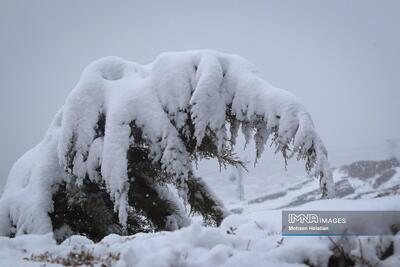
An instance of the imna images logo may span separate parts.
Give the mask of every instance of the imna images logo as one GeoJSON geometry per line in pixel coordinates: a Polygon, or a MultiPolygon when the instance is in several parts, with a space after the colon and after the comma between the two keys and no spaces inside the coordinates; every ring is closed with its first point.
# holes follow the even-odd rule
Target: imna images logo
{"type": "Polygon", "coordinates": [[[344,217],[326,214],[321,215],[317,213],[302,213],[296,212],[298,213],[288,213],[287,215],[287,219],[289,224],[297,224],[295,223],[302,224],[345,224],[346,222],[346,218],[344,217]]]}
{"type": "Polygon", "coordinates": [[[317,223],[319,222],[319,218],[318,215],[314,214],[305,214],[299,213],[301,214],[295,214],[292,213],[288,214],[288,222],[291,223],[303,223],[301,224],[307,223],[311,224],[312,223],[317,223]]]}

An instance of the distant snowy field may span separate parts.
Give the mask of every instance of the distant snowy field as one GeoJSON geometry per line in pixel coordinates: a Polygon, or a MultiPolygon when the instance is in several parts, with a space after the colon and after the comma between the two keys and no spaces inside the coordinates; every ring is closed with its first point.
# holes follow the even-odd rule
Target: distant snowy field
{"type": "MultiPolygon", "coordinates": [[[[341,242],[340,238],[314,237],[281,237],[281,209],[273,208],[286,205],[301,195],[318,189],[318,182],[309,177],[297,178],[297,183],[293,183],[293,178],[282,179],[277,183],[271,183],[271,180],[244,175],[244,200],[240,201],[237,194],[237,181],[229,181],[229,174],[235,170],[228,170],[220,173],[220,177],[209,177],[209,183],[230,209],[240,210],[241,214],[233,214],[224,220],[221,226],[217,228],[203,227],[195,217],[191,226],[174,232],[162,232],[129,236],[109,235],[97,244],[82,236],[72,236],[59,245],[52,239],[52,234],[19,236],[13,239],[0,237],[0,266],[58,266],[62,265],[115,266],[245,266],[327,266],[330,258],[335,253],[335,246],[341,242]],[[277,194],[282,190],[288,193],[284,196],[277,194]]],[[[356,199],[358,194],[368,192],[373,186],[373,181],[379,178],[376,173],[370,180],[356,183],[355,178],[346,176],[342,171],[336,170],[334,174],[335,182],[350,179],[355,191],[345,190],[347,199],[315,200],[291,209],[328,210],[399,210],[400,197],[396,195],[370,199],[356,199]]],[[[374,237],[349,238],[346,251],[360,267],[363,260],[374,266],[400,266],[400,237],[397,235],[384,238],[374,237]],[[393,255],[384,257],[376,252],[377,248],[384,250],[393,244],[393,255]]],[[[399,184],[400,178],[400,168],[396,167],[396,174],[376,191],[389,189],[399,184]]],[[[206,172],[201,166],[200,172],[206,172]]]]}

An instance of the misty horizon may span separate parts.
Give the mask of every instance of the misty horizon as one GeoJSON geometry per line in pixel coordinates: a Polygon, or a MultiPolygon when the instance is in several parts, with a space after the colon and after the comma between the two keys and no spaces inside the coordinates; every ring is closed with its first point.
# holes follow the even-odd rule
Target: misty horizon
{"type": "MultiPolygon", "coordinates": [[[[391,152],[387,140],[400,138],[400,126],[398,120],[398,109],[400,102],[400,76],[396,74],[400,63],[400,36],[398,11],[400,3],[396,1],[338,1],[332,2],[306,1],[303,5],[280,2],[256,1],[251,6],[239,2],[195,3],[189,8],[178,1],[145,5],[139,2],[131,2],[124,5],[113,4],[102,1],[95,5],[85,2],[72,1],[55,3],[47,0],[44,6],[33,2],[2,1],[0,11],[1,52],[0,73],[0,85],[2,89],[0,146],[2,150],[0,161],[0,184],[4,182],[13,163],[24,153],[40,142],[53,117],[77,82],[83,69],[93,60],[106,56],[113,55],[142,64],[152,62],[161,52],[200,49],[211,49],[243,56],[257,67],[262,77],[273,85],[291,92],[300,98],[313,117],[316,128],[327,147],[332,167],[358,160],[388,158],[391,152]]],[[[268,152],[259,162],[255,175],[277,175],[285,172],[281,156],[272,156],[273,148],[267,148],[268,152]]],[[[302,163],[289,162],[288,174],[305,174],[302,163]]],[[[249,161],[253,152],[241,152],[238,146],[239,153],[249,161]]],[[[398,155],[398,148],[393,152],[398,155]]]]}

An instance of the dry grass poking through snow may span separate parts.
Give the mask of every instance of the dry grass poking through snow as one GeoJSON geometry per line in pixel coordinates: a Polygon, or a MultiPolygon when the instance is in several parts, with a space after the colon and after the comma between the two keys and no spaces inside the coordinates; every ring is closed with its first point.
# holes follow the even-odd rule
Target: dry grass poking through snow
{"type": "Polygon", "coordinates": [[[66,256],[55,256],[46,251],[44,254],[34,255],[33,253],[29,258],[27,257],[23,260],[31,261],[49,263],[56,264],[60,264],[64,266],[97,266],[106,267],[113,266],[120,258],[120,254],[114,254],[110,252],[104,256],[100,257],[94,255],[90,250],[86,250],[82,248],[83,249],[74,249],[69,252],[66,256]]]}

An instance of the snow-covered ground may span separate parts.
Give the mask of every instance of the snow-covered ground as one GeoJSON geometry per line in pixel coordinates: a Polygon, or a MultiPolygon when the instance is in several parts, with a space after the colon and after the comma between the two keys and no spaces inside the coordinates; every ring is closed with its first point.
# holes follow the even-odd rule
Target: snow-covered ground
{"type": "MultiPolygon", "coordinates": [[[[333,252],[335,244],[340,242],[339,238],[331,239],[324,237],[281,237],[281,210],[259,210],[238,215],[236,214],[227,217],[219,228],[209,228],[203,227],[198,223],[194,223],[190,226],[174,232],[162,232],[151,234],[139,234],[127,237],[115,235],[109,235],[97,244],[82,236],[73,236],[57,246],[51,235],[29,235],[19,236],[13,239],[0,237],[0,266],[43,266],[43,262],[48,266],[82,264],[102,266],[166,266],[305,266],[326,266],[333,252]]],[[[398,235],[386,239],[378,238],[360,238],[360,243],[353,238],[349,243],[348,253],[356,259],[360,256],[360,245],[365,260],[373,264],[380,262],[380,266],[399,266],[400,262],[398,251],[400,244],[400,239],[398,235]],[[379,261],[377,254],[368,252],[378,247],[387,248],[393,240],[395,251],[395,255],[387,257],[384,261],[379,261]]],[[[298,207],[302,209],[336,209],[340,207],[349,210],[389,210],[398,209],[399,196],[378,199],[358,200],[332,200],[318,201],[298,207]]]]}
{"type": "Polygon", "coordinates": [[[237,182],[223,175],[209,181],[214,190],[225,202],[228,208],[233,209],[241,214],[233,214],[226,218],[219,228],[204,227],[196,219],[190,226],[174,232],[162,232],[129,236],[109,235],[100,242],[95,244],[84,236],[72,236],[58,246],[51,235],[24,235],[13,238],[0,237],[0,266],[57,266],[61,265],[130,266],[329,266],[335,266],[347,257],[360,266],[400,266],[400,235],[383,237],[349,237],[345,239],[341,237],[330,238],[326,237],[281,237],[281,211],[278,207],[294,205],[293,201],[308,194],[307,203],[284,209],[316,210],[399,210],[400,197],[396,188],[400,180],[400,168],[395,164],[387,165],[385,160],[378,164],[366,162],[375,169],[363,167],[363,162],[334,170],[335,183],[341,185],[339,192],[344,199],[326,200],[313,200],[313,192],[318,189],[318,183],[310,177],[299,179],[297,184],[288,180],[270,185],[268,179],[244,176],[245,199],[240,202],[237,192],[237,182]],[[377,184],[385,173],[393,173],[381,184],[377,184]],[[391,192],[383,196],[375,199],[380,192],[391,192]],[[343,186],[345,180],[349,182],[351,188],[343,186]]]}

